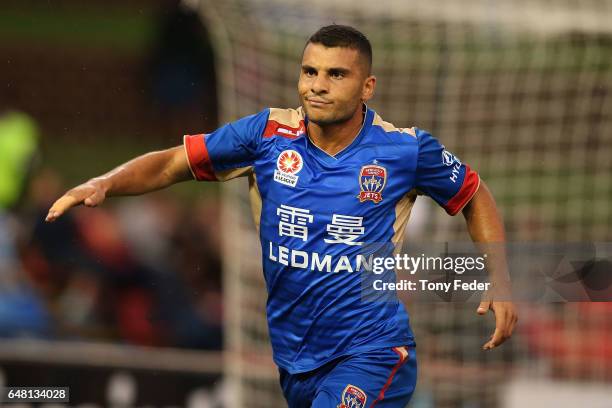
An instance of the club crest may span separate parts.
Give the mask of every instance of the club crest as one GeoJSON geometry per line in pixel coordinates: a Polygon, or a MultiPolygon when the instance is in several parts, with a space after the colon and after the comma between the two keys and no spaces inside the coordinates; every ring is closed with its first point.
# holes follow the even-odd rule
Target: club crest
{"type": "Polygon", "coordinates": [[[369,200],[377,204],[383,200],[382,191],[386,185],[387,175],[387,171],[384,167],[376,165],[366,165],[361,168],[359,176],[360,192],[358,196],[361,203],[369,200]]]}
{"type": "Polygon", "coordinates": [[[365,408],[367,399],[367,395],[363,390],[358,387],[349,384],[345,388],[342,394],[341,400],[341,404],[336,408],[365,408]]]}
{"type": "Polygon", "coordinates": [[[298,181],[299,177],[297,174],[303,167],[303,161],[301,156],[296,150],[285,150],[278,156],[277,163],[277,168],[274,173],[274,180],[280,183],[293,187],[295,187],[298,181]]]}

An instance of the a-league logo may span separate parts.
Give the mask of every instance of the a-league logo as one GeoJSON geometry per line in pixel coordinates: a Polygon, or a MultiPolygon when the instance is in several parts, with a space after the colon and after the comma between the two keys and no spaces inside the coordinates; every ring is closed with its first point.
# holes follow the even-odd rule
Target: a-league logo
{"type": "Polygon", "coordinates": [[[303,163],[301,155],[297,152],[293,150],[284,150],[279,156],[277,160],[277,168],[281,171],[285,173],[296,174],[302,169],[303,163]]]}
{"type": "Polygon", "coordinates": [[[296,174],[303,168],[303,161],[301,156],[296,150],[284,150],[279,156],[277,160],[277,168],[274,173],[274,180],[280,183],[293,187],[295,187],[299,178],[296,174]]]}
{"type": "Polygon", "coordinates": [[[387,171],[384,167],[376,165],[366,165],[361,168],[359,176],[360,192],[358,196],[361,203],[370,200],[377,204],[383,199],[382,192],[386,184],[387,176],[387,171]]]}
{"type": "Polygon", "coordinates": [[[341,404],[336,408],[365,408],[367,399],[367,395],[363,390],[358,387],[348,384],[345,388],[342,394],[341,399],[341,404]]]}

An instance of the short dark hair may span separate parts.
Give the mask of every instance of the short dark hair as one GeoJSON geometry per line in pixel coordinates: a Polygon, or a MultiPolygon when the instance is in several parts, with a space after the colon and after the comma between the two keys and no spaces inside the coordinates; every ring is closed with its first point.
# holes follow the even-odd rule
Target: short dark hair
{"type": "Polygon", "coordinates": [[[372,50],[371,43],[363,33],[351,26],[344,25],[332,24],[321,28],[310,37],[306,45],[310,43],[317,44],[321,44],[326,47],[344,47],[356,50],[364,57],[367,63],[368,73],[370,72],[372,64],[372,50]]]}

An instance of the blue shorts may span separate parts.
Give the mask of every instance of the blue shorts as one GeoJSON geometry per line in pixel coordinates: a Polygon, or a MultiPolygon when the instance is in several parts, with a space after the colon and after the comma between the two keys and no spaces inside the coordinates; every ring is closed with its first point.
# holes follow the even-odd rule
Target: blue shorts
{"type": "Polygon", "coordinates": [[[306,373],[290,374],[285,369],[280,369],[280,379],[282,390],[290,408],[368,408],[372,407],[385,408],[402,408],[406,407],[415,389],[417,376],[416,352],[413,347],[394,347],[375,350],[339,358],[315,370],[306,373]]]}

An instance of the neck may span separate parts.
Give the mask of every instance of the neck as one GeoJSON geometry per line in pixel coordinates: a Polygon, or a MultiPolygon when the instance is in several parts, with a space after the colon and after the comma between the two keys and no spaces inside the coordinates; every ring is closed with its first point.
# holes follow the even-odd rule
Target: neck
{"type": "Polygon", "coordinates": [[[308,123],[308,135],[313,143],[320,149],[324,151],[331,156],[334,156],[351,144],[361,129],[364,119],[365,114],[360,106],[358,111],[349,119],[345,122],[326,125],[320,125],[310,121],[308,123]]]}

